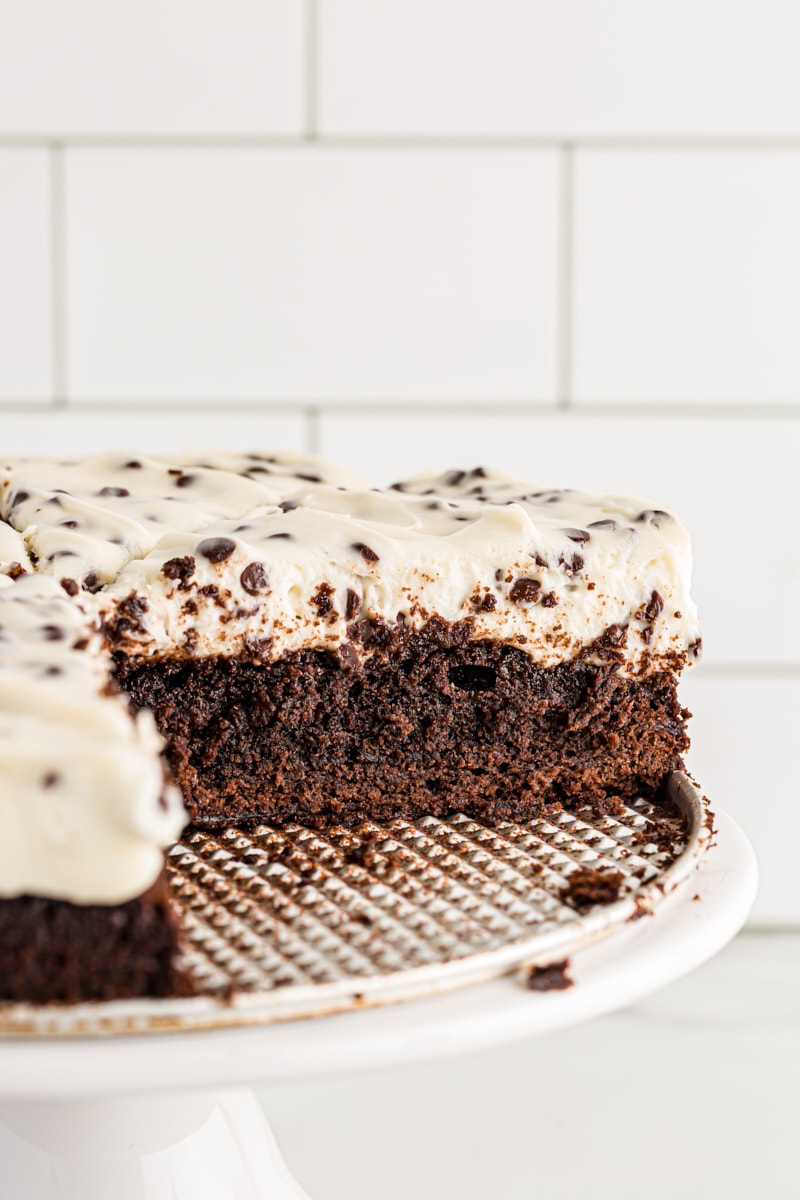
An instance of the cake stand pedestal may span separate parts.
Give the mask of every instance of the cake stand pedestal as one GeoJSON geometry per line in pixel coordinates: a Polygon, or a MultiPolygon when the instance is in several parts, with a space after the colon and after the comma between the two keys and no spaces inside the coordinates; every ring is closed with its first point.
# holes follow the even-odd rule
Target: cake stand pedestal
{"type": "Polygon", "coordinates": [[[694,969],[721,949],[744,924],[756,891],[757,871],[750,844],[731,819],[718,813],[716,842],[693,877],[650,916],[627,923],[610,937],[571,955],[569,973],[575,985],[562,991],[532,992],[523,985],[524,970],[488,983],[418,1001],[332,1016],[244,1028],[91,1039],[0,1039],[0,1156],[3,1196],[13,1200],[296,1200],[304,1195],[287,1170],[250,1085],[383,1067],[403,1062],[447,1057],[550,1031],[629,1005],[694,969]]]}

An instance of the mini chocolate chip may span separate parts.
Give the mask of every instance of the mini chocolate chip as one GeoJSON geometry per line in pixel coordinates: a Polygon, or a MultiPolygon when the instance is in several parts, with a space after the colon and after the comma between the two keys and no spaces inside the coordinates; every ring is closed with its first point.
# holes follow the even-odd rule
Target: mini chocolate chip
{"type": "Polygon", "coordinates": [[[62,527],[72,529],[78,528],[78,522],[74,520],[67,520],[60,523],[62,527]]]}
{"type": "Polygon", "coordinates": [[[79,593],[80,588],[76,580],[71,578],[61,578],[60,583],[61,587],[68,595],[73,597],[79,593]]]}
{"type": "Polygon", "coordinates": [[[664,602],[662,597],[655,589],[651,595],[650,599],[645,609],[645,617],[650,622],[654,622],[664,608],[664,602]]]}
{"type": "Polygon", "coordinates": [[[51,665],[46,668],[44,674],[48,677],[53,677],[62,675],[63,671],[61,667],[55,665],[51,665]]]}
{"type": "Polygon", "coordinates": [[[653,524],[656,528],[660,528],[661,521],[672,521],[672,514],[663,510],[644,510],[635,517],[636,522],[653,524]]]}
{"type": "Polygon", "coordinates": [[[142,469],[142,463],[136,460],[132,460],[123,464],[125,469],[142,469]]]}
{"type": "Polygon", "coordinates": [[[128,489],[114,486],[106,486],[101,489],[98,495],[102,497],[126,497],[130,495],[128,489]]]}
{"type": "Polygon", "coordinates": [[[391,484],[388,490],[395,491],[399,493],[403,493],[407,490],[405,484],[401,482],[396,482],[391,484]]]}
{"type": "Polygon", "coordinates": [[[297,499],[288,499],[279,503],[278,507],[285,513],[292,511],[300,506],[300,501],[297,499]]]}
{"type": "Polygon", "coordinates": [[[11,501],[12,506],[16,506],[24,502],[30,498],[29,493],[23,490],[20,490],[15,493],[11,501]]]}
{"type": "Polygon", "coordinates": [[[245,650],[250,657],[256,659],[264,659],[268,657],[273,645],[274,641],[273,637],[259,637],[255,635],[247,635],[244,640],[244,646],[245,650]]]}
{"type": "Polygon", "coordinates": [[[604,519],[588,524],[586,529],[595,530],[605,530],[612,531],[617,529],[617,523],[612,519],[604,519]]]}
{"type": "Polygon", "coordinates": [[[517,604],[533,602],[537,599],[541,590],[541,586],[540,582],[531,578],[523,577],[517,579],[510,590],[509,596],[512,601],[517,604]]]}
{"type": "Polygon", "coordinates": [[[245,567],[241,573],[240,578],[241,585],[248,594],[253,595],[257,595],[267,590],[268,586],[268,579],[266,571],[263,564],[259,562],[252,562],[245,567]]]}
{"type": "Polygon", "coordinates": [[[83,589],[93,594],[100,590],[102,586],[102,583],[97,572],[91,570],[85,577],[83,581],[83,589]]]}
{"type": "Polygon", "coordinates": [[[294,535],[288,532],[280,532],[269,535],[265,540],[294,540],[294,535]]]}
{"type": "Polygon", "coordinates": [[[179,579],[183,584],[194,575],[196,566],[196,562],[193,556],[184,556],[182,557],[176,557],[166,561],[163,565],[161,570],[165,577],[171,579],[179,579]]]}
{"type": "Polygon", "coordinates": [[[482,478],[486,478],[487,474],[486,470],[481,466],[473,468],[470,474],[473,477],[482,478]]]}
{"type": "Polygon", "coordinates": [[[345,614],[347,622],[353,620],[358,614],[361,608],[362,602],[361,597],[353,589],[348,589],[346,595],[346,605],[345,614]]]}
{"type": "Polygon", "coordinates": [[[351,642],[346,642],[337,648],[337,657],[340,667],[345,670],[352,670],[357,668],[360,664],[360,656],[356,647],[351,642]]]}
{"type": "Polygon", "coordinates": [[[296,472],[296,478],[313,483],[322,483],[323,481],[321,475],[310,473],[304,473],[296,472]]]}
{"type": "Polygon", "coordinates": [[[612,645],[617,646],[621,644],[625,639],[626,631],[625,627],[617,623],[608,626],[604,636],[606,641],[612,645]]]}
{"type": "Polygon", "coordinates": [[[188,474],[184,474],[176,479],[176,486],[179,488],[185,488],[191,485],[195,481],[196,477],[195,475],[188,474]]]}
{"type": "Polygon", "coordinates": [[[445,474],[443,481],[446,486],[456,487],[461,484],[466,477],[466,472],[462,470],[454,470],[445,474]]]}
{"type": "Polygon", "coordinates": [[[578,544],[584,544],[590,540],[590,534],[585,530],[570,528],[565,528],[562,531],[570,540],[578,544]]]}
{"type": "Polygon", "coordinates": [[[181,476],[183,473],[183,469],[179,468],[167,468],[167,474],[171,476],[181,476]]]}
{"type": "Polygon", "coordinates": [[[214,564],[226,561],[236,551],[236,543],[229,538],[221,537],[203,539],[197,547],[197,552],[214,564]]]}
{"type": "Polygon", "coordinates": [[[48,771],[42,778],[42,785],[45,789],[49,789],[56,785],[60,780],[60,776],[58,772],[54,771],[48,771]]]}
{"type": "Polygon", "coordinates": [[[64,631],[61,627],[53,625],[46,625],[40,628],[42,632],[45,636],[46,640],[53,641],[63,640],[65,635],[64,631]]]}
{"type": "Polygon", "coordinates": [[[375,562],[379,561],[379,555],[371,548],[365,544],[360,542],[351,543],[351,548],[359,552],[366,561],[371,562],[375,562]]]}

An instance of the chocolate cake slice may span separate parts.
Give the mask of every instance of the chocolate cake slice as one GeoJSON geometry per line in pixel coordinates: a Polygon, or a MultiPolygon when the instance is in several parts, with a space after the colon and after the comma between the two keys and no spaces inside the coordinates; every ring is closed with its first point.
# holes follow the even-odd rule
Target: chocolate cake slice
{"type": "Polygon", "coordinates": [[[409,481],[381,491],[310,484],[234,520],[210,522],[199,535],[167,532],[146,557],[130,562],[97,598],[122,687],[155,717],[192,818],[198,825],[263,821],[347,822],[459,810],[493,819],[534,817],[549,803],[611,806],[638,794],[653,796],[686,751],[685,713],[676,698],[677,675],[700,651],[695,612],[688,593],[690,554],[686,531],[672,514],[631,498],[544,489],[480,468],[409,481]]]}
{"type": "Polygon", "coordinates": [[[69,1001],[170,993],[178,984],[177,934],[166,891],[162,849],[176,839],[186,821],[178,790],[165,784],[160,752],[162,744],[149,713],[134,715],[110,678],[109,662],[92,621],[53,579],[28,573],[16,579],[0,578],[0,1000],[69,1001]]]}

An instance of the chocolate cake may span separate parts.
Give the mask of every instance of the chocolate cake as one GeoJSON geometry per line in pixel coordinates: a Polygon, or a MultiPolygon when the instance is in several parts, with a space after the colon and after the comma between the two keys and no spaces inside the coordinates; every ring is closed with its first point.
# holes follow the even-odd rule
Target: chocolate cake
{"type": "Polygon", "coordinates": [[[162,847],[177,836],[183,818],[179,799],[165,779],[159,751],[194,823],[204,826],[295,820],[315,824],[463,811],[489,820],[530,819],[552,804],[610,810],[637,795],[655,796],[686,750],[686,716],[677,699],[677,676],[700,652],[695,610],[688,592],[691,559],[687,533],[674,515],[635,498],[539,488],[485,468],[414,478],[381,490],[315,459],[260,454],[218,454],[172,461],[123,454],[70,463],[20,459],[0,472],[0,690],[0,721],[12,753],[0,757],[2,823],[16,846],[0,875],[0,997],[38,1000],[163,993],[175,986],[175,943],[162,877],[162,847]],[[63,951],[65,940],[87,947],[84,962],[63,951]],[[13,703],[15,689],[28,695],[23,717],[13,703]],[[33,739],[48,747],[43,758],[32,754],[33,739]]]}

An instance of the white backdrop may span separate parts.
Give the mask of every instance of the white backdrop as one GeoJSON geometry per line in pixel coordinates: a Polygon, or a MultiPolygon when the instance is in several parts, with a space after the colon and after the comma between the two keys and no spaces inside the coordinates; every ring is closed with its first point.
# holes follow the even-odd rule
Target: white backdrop
{"type": "Polygon", "coordinates": [[[146,0],[130,6],[97,0],[0,0],[0,452],[80,453],[113,447],[296,446],[341,459],[380,483],[417,468],[490,462],[552,485],[638,491],[678,510],[693,529],[707,658],[684,691],[695,712],[693,766],[710,794],[746,825],[761,856],[763,885],[754,920],[762,925],[800,923],[791,840],[800,834],[800,797],[789,757],[800,719],[800,547],[798,540],[800,417],[800,9],[794,0],[146,0]]]}

